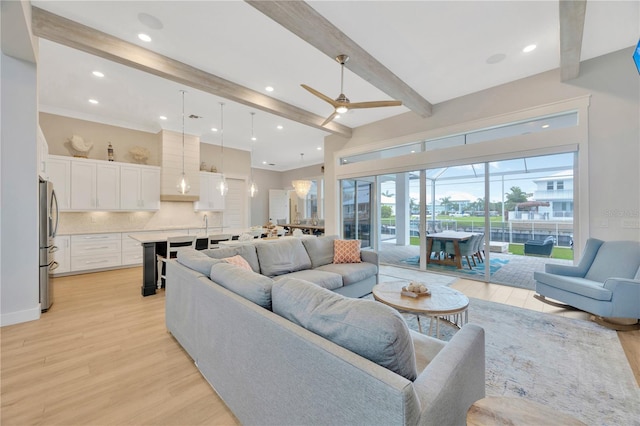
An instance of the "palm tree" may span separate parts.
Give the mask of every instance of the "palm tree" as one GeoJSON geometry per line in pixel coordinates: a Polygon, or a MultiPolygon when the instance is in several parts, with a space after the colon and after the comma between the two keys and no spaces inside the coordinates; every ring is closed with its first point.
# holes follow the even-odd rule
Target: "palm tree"
{"type": "Polygon", "coordinates": [[[448,212],[450,203],[451,197],[444,197],[439,199],[440,202],[444,207],[445,212],[448,212]]]}
{"type": "Polygon", "coordinates": [[[523,202],[528,201],[528,197],[532,196],[532,194],[528,194],[522,191],[520,187],[516,186],[510,188],[511,193],[506,193],[506,198],[505,207],[507,211],[513,210],[517,204],[523,202]]]}

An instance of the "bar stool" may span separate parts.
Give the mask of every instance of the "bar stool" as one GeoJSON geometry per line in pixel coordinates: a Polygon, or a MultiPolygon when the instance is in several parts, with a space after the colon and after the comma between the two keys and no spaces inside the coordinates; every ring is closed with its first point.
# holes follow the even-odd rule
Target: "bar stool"
{"type": "Polygon", "coordinates": [[[214,249],[219,247],[219,242],[224,241],[229,241],[233,238],[231,234],[213,234],[208,236],[209,244],[209,249],[214,249]]]}
{"type": "Polygon", "coordinates": [[[166,279],[166,261],[170,258],[176,258],[178,251],[188,249],[195,249],[196,236],[174,236],[167,238],[166,250],[162,253],[157,253],[158,269],[158,288],[162,288],[165,287],[166,279]]]}

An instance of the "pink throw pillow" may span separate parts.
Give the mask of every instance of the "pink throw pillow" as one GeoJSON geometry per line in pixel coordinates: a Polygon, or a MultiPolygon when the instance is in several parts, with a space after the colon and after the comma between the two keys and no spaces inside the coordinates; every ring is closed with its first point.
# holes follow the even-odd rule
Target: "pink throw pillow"
{"type": "Polygon", "coordinates": [[[222,261],[232,264],[251,271],[252,269],[250,265],[242,256],[238,255],[235,256],[227,258],[223,258],[222,261]]]}
{"type": "Polygon", "coordinates": [[[336,239],[334,242],[334,257],[333,264],[348,263],[361,263],[360,252],[360,240],[340,240],[336,239]]]}

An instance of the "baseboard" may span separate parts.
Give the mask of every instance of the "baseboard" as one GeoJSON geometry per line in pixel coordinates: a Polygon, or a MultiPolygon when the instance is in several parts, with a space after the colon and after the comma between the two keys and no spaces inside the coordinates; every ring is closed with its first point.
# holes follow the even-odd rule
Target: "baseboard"
{"type": "Polygon", "coordinates": [[[4,327],[5,326],[36,320],[40,319],[41,313],[41,307],[39,302],[36,308],[20,311],[7,313],[3,313],[0,317],[0,326],[4,327]]]}

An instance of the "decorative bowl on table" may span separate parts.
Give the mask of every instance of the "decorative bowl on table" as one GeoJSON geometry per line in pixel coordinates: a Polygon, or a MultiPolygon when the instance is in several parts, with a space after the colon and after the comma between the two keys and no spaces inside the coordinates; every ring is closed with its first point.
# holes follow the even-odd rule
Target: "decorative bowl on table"
{"type": "Polygon", "coordinates": [[[431,292],[423,283],[411,281],[407,286],[402,286],[401,295],[415,298],[427,296],[431,295],[431,292]]]}

